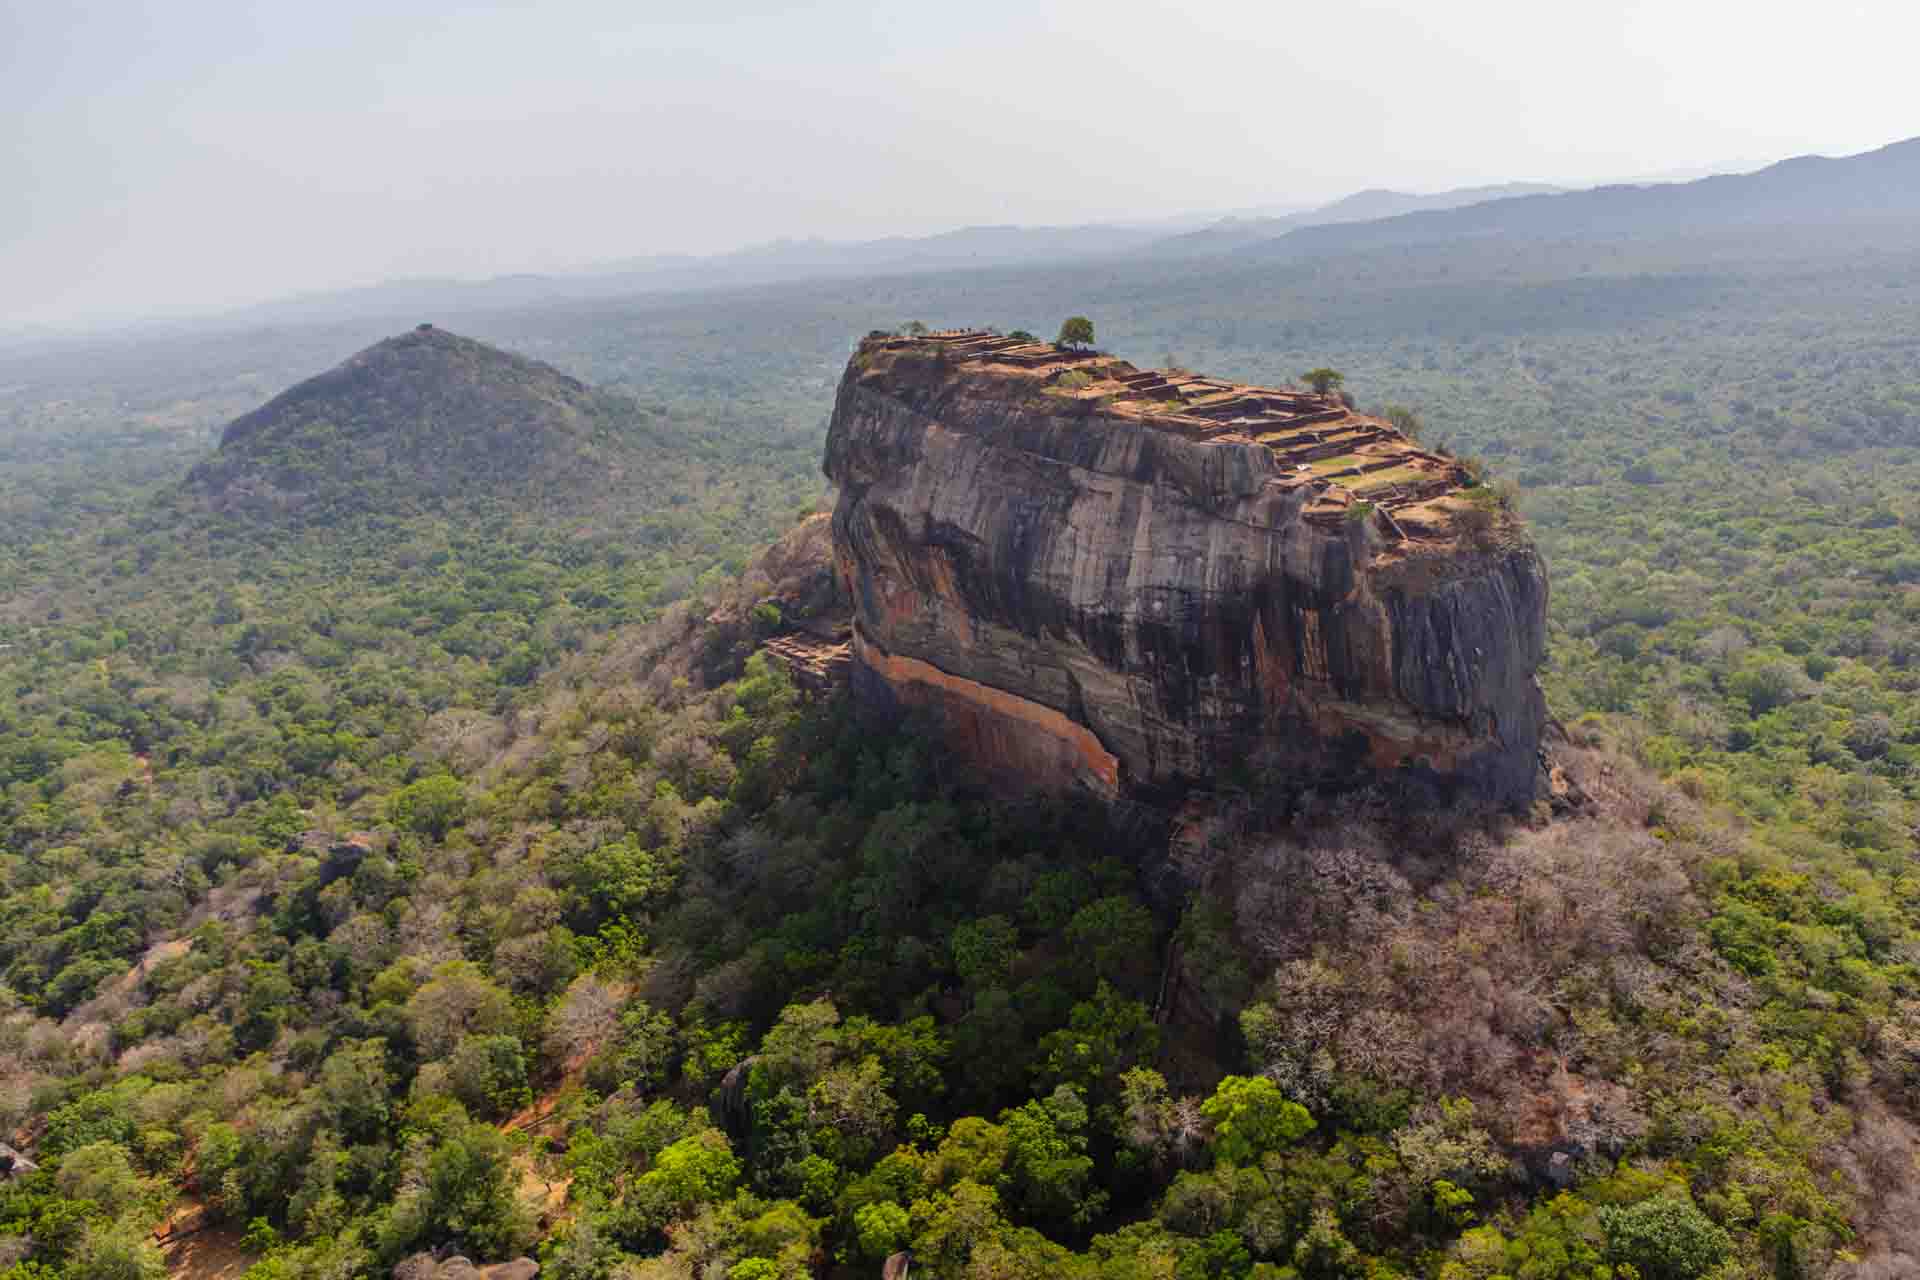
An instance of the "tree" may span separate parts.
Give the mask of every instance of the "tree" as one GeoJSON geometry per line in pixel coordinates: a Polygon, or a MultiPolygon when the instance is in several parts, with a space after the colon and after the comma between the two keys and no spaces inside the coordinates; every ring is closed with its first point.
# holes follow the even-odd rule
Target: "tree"
{"type": "Polygon", "coordinates": [[[1156,958],[1153,946],[1155,929],[1151,913],[1142,905],[1126,895],[1111,895],[1096,900],[1075,913],[1067,927],[1066,934],[1075,954],[1090,960],[1094,978],[1113,981],[1129,971],[1149,972],[1156,958]]]}
{"type": "Polygon", "coordinates": [[[915,1202],[909,1210],[913,1233],[911,1244],[916,1272],[923,1263],[933,1275],[958,1275],[967,1264],[976,1246],[998,1235],[1005,1227],[995,1190],[963,1178],[950,1189],[915,1202]]]}
{"type": "Polygon", "coordinates": [[[67,1154],[61,1161],[54,1179],[62,1195],[72,1199],[93,1201],[108,1218],[117,1218],[138,1205],[148,1193],[148,1189],[133,1167],[126,1150],[113,1142],[101,1141],[85,1145],[67,1154]]]}
{"type": "Polygon", "coordinates": [[[1091,320],[1084,316],[1072,316],[1063,322],[1056,341],[1059,346],[1075,349],[1090,347],[1095,343],[1095,332],[1091,320]]]}
{"type": "Polygon", "coordinates": [[[1118,1134],[1126,1142],[1161,1166],[1184,1166],[1209,1137],[1211,1127],[1197,1098],[1170,1096],[1164,1076],[1149,1068],[1137,1067],[1122,1073],[1118,1134]]]}
{"type": "Polygon", "coordinates": [[[1003,984],[1018,950],[1017,931],[1005,916],[991,915],[962,923],[956,928],[949,942],[955,970],[968,986],[977,989],[1003,984]]]}
{"type": "Polygon", "coordinates": [[[1304,1107],[1285,1098],[1273,1081],[1264,1077],[1227,1076],[1201,1107],[1201,1112],[1214,1126],[1214,1148],[1219,1160],[1236,1165],[1256,1165],[1262,1155],[1290,1144],[1314,1128],[1314,1121],[1304,1107]]]}
{"type": "Polygon", "coordinates": [[[1007,333],[1008,338],[1019,342],[1028,343],[1037,341],[1035,335],[1023,329],[1014,329],[1007,333]]]}
{"type": "Polygon", "coordinates": [[[388,817],[395,825],[441,840],[464,814],[466,802],[464,786],[450,774],[438,773],[421,779],[397,791],[388,802],[388,817]]]}
{"type": "Polygon", "coordinates": [[[507,1031],[515,1014],[510,996],[502,989],[488,980],[472,961],[454,960],[437,967],[431,980],[419,988],[406,1002],[406,1021],[423,1056],[437,1059],[451,1052],[466,1034],[489,1034],[507,1031]]]}
{"type": "Polygon", "coordinates": [[[160,1251],[144,1235],[144,1229],[121,1225],[98,1224],[88,1228],[70,1257],[64,1275],[91,1280],[162,1280],[167,1274],[166,1263],[160,1251]]]}
{"type": "Polygon", "coordinates": [[[826,1127],[815,1139],[841,1164],[852,1168],[865,1164],[893,1127],[897,1106],[889,1091],[889,1080],[878,1059],[868,1058],[859,1063],[831,1067],[807,1092],[808,1114],[826,1127]]]}
{"type": "Polygon", "coordinates": [[[1728,692],[1746,704],[1752,715],[1757,716],[1809,695],[1814,683],[1806,676],[1804,667],[1776,651],[1771,655],[1760,653],[1747,658],[1727,682],[1728,692]]]}
{"type": "Polygon", "coordinates": [[[546,1047],[562,1063],[578,1054],[594,1050],[611,1039],[621,1022],[622,991],[590,973],[575,979],[549,1010],[545,1030],[546,1047]]]}
{"type": "Polygon", "coordinates": [[[345,1041],[321,1066],[313,1091],[316,1099],[348,1142],[373,1142],[384,1132],[390,1113],[390,1087],[384,1040],[345,1041]]]}
{"type": "Polygon", "coordinates": [[[927,1180],[934,1185],[945,1186],[965,1180],[991,1186],[1000,1178],[1008,1158],[1010,1138],[1005,1127],[994,1124],[979,1116],[966,1116],[954,1121],[924,1170],[927,1180]]]}
{"type": "Polygon", "coordinates": [[[662,1226],[677,1217],[686,1216],[700,1205],[730,1198],[743,1170],[724,1134],[710,1127],[661,1149],[651,1169],[636,1182],[635,1197],[655,1224],[662,1226]]]}
{"type": "Polygon", "coordinates": [[[240,1019],[235,1029],[237,1042],[246,1049],[263,1049],[274,1041],[286,1017],[293,1008],[294,987],[283,966],[250,960],[247,964],[247,986],[240,1019]]]}
{"type": "Polygon", "coordinates": [[[1035,1074],[1046,1084],[1070,1083],[1080,1085],[1093,1094],[1116,1086],[1121,1073],[1158,1051],[1160,1032],[1145,1004],[1122,996],[1104,981],[1100,981],[1093,997],[1072,1006],[1067,1026],[1045,1034],[1038,1045],[1043,1059],[1035,1074]]]}
{"type": "Polygon", "coordinates": [[[898,1251],[909,1237],[911,1223],[907,1211],[892,1201],[880,1201],[863,1206],[854,1213],[854,1224],[858,1248],[867,1259],[877,1262],[898,1251]]]}
{"type": "Polygon", "coordinates": [[[1731,1253],[1731,1241],[1727,1233],[1681,1195],[1667,1195],[1623,1207],[1605,1206],[1600,1213],[1611,1259],[1635,1266],[1644,1280],[1693,1280],[1719,1265],[1731,1253]]]}
{"type": "Polygon", "coordinates": [[[999,1120],[1007,1135],[1008,1150],[1004,1180],[1025,1212],[1042,1222],[1073,1228],[1082,1227],[1104,1210],[1106,1193],[1089,1188],[1095,1164],[1087,1153],[1088,1108],[1079,1090],[1062,1083],[1044,1100],[1031,1100],[1019,1108],[1003,1112],[999,1120]]]}
{"type": "Polygon", "coordinates": [[[1324,396],[1344,385],[1344,375],[1331,368],[1323,366],[1308,371],[1302,375],[1302,379],[1312,388],[1315,393],[1324,396]]]}
{"type": "Polygon", "coordinates": [[[432,1154],[425,1171],[422,1202],[424,1239],[437,1244],[455,1240],[490,1257],[508,1256],[525,1245],[531,1233],[527,1215],[516,1198],[509,1140],[491,1126],[471,1121],[459,1127],[432,1154]]]}
{"type": "Polygon", "coordinates": [[[633,832],[617,840],[609,840],[578,854],[570,868],[569,885],[573,892],[574,925],[584,931],[602,925],[607,919],[640,914],[671,889],[677,870],[677,860],[669,850],[649,850],[633,832]]]}
{"type": "Polygon", "coordinates": [[[495,1118],[527,1105],[531,1099],[521,1042],[511,1034],[469,1035],[461,1040],[447,1061],[447,1083],[452,1092],[472,1113],[488,1118],[495,1118]]]}
{"type": "Polygon", "coordinates": [[[987,1100],[979,1106],[1010,1093],[1027,1077],[1033,1045],[1013,996],[1002,986],[975,989],[972,1008],[952,1030],[954,1059],[969,1064],[959,1083],[967,1099],[987,1100]]]}

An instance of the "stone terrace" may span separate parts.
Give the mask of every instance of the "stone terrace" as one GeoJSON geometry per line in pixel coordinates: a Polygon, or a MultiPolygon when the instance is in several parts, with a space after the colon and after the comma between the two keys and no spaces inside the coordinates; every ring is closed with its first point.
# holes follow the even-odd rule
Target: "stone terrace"
{"type": "Polygon", "coordinates": [[[1472,481],[1454,459],[1428,451],[1383,420],[1355,413],[1336,398],[1298,389],[1257,387],[1175,370],[1143,370],[1112,356],[1005,337],[985,330],[949,330],[911,337],[874,337],[869,344],[884,350],[936,349],[954,363],[1002,367],[1042,381],[1048,394],[1091,405],[1103,414],[1132,419],[1203,442],[1263,444],[1274,452],[1290,487],[1308,487],[1312,493],[1304,517],[1314,524],[1333,527],[1344,521],[1355,503],[1370,503],[1386,532],[1396,538],[1424,540],[1448,535],[1450,500],[1472,481]],[[1062,386],[1060,380],[1077,371],[1090,379],[1085,386],[1062,386]]]}
{"type": "Polygon", "coordinates": [[[768,640],[763,647],[766,652],[785,666],[796,685],[804,691],[817,694],[829,693],[847,682],[852,660],[852,648],[850,640],[830,640],[802,633],[791,633],[768,640]]]}

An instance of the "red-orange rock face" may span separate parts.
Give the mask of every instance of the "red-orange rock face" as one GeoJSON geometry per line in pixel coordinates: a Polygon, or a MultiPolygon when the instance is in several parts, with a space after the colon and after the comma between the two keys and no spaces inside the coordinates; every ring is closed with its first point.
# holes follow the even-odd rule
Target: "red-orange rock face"
{"type": "Polygon", "coordinates": [[[998,777],[1024,785],[1165,798],[1232,774],[1306,785],[1349,785],[1403,769],[1504,805],[1532,797],[1545,707],[1533,675],[1543,654],[1547,579],[1538,557],[1507,516],[1461,494],[1466,476],[1381,423],[1318,396],[1137,371],[1121,362],[967,335],[868,340],[852,360],[841,385],[828,441],[827,470],[842,490],[833,523],[836,562],[853,601],[855,695],[870,706],[928,705],[947,720],[952,746],[998,777]]]}

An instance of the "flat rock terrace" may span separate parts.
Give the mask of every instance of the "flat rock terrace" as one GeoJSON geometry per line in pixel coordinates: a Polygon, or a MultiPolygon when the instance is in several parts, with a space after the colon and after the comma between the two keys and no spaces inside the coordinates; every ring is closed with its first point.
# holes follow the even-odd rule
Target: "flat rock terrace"
{"type": "Polygon", "coordinates": [[[1084,405],[1088,412],[1129,419],[1203,443],[1260,444],[1271,450],[1280,466],[1282,486],[1311,491],[1303,518],[1328,528],[1368,513],[1377,514],[1382,531],[1395,538],[1422,541],[1450,536],[1454,512],[1467,503],[1458,496],[1475,482],[1456,459],[1424,449],[1387,421],[1356,412],[1337,397],[1295,388],[1262,387],[1175,369],[1143,369],[1110,355],[973,329],[869,339],[869,346],[904,352],[929,350],[954,363],[997,367],[997,372],[1034,379],[1046,394],[1084,405]]]}

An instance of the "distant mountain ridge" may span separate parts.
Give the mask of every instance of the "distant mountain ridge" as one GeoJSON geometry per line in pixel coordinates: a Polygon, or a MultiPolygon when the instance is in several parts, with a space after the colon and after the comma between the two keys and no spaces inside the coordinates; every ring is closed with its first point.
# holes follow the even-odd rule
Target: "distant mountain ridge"
{"type": "Polygon", "coordinates": [[[1420,195],[1378,188],[1354,193],[1325,206],[1276,215],[1232,216],[1209,221],[1206,215],[1060,226],[1007,224],[970,226],[924,236],[895,236],[866,240],[780,239],[713,255],[664,254],[619,260],[572,272],[510,274],[485,279],[411,278],[257,304],[226,315],[258,322],[282,322],[376,314],[402,314],[709,289],[728,289],[866,275],[892,275],[974,268],[1012,268],[1138,255],[1175,258],[1225,252],[1319,222],[1384,217],[1417,209],[1448,208],[1467,202],[1562,190],[1542,183],[1513,183],[1420,195]]]}
{"type": "Polygon", "coordinates": [[[181,322],[186,325],[299,322],[373,315],[406,315],[662,293],[741,288],[868,275],[892,275],[974,268],[1012,267],[1085,260],[1125,253],[1166,237],[1167,226],[1099,223],[1080,226],[974,226],[922,237],[890,237],[866,241],[778,240],[710,256],[653,255],[565,273],[522,273],[481,279],[407,278],[349,289],[311,293],[181,322]]]}
{"type": "Polygon", "coordinates": [[[1463,188],[1422,195],[1381,188],[1366,189],[1326,205],[1277,217],[1225,219],[1199,230],[1158,240],[1146,250],[1154,257],[1180,257],[1218,253],[1277,237],[1300,227],[1372,220],[1422,211],[1448,209],[1487,201],[1565,192],[1569,188],[1539,183],[1518,182],[1463,188]]]}
{"type": "Polygon", "coordinates": [[[714,268],[778,265],[798,268],[830,266],[873,267],[912,266],[920,269],[1084,257],[1119,252],[1151,242],[1164,233],[1149,228],[1113,223],[1097,223],[1068,226],[976,225],[920,237],[897,236],[865,241],[779,240],[702,260],[714,268]]]}
{"type": "Polygon", "coordinates": [[[259,515],[325,516],[349,509],[419,510],[452,500],[509,498],[541,491],[586,491],[619,477],[640,410],[540,362],[426,325],[370,346],[336,367],[291,388],[227,425],[218,452],[191,471],[186,487],[219,510],[259,515]]]}
{"type": "MultiPolygon", "coordinates": [[[[1580,190],[1517,182],[1425,194],[1370,187],[1318,208],[1271,214],[1256,210],[1207,222],[1200,215],[1067,226],[981,225],[928,235],[842,241],[815,239],[779,240],[707,256],[660,253],[550,274],[522,273],[477,280],[416,278],[323,292],[164,322],[165,327],[191,329],[457,313],[552,303],[943,271],[1092,263],[1103,259],[1171,262],[1236,255],[1279,260],[1476,235],[1656,234],[1755,225],[1915,215],[1913,154],[1920,139],[1841,159],[1802,156],[1748,174],[1724,174],[1688,182],[1619,183],[1580,190]]],[[[21,347],[58,343],[62,335],[21,332],[0,340],[21,347]]]]}
{"type": "Polygon", "coordinates": [[[1445,210],[1415,212],[1370,222],[1304,227],[1237,249],[1245,258],[1284,260],[1470,237],[1503,236],[1525,238],[1706,233],[1767,226],[1822,225],[1920,218],[1920,137],[1839,159],[1807,155],[1785,160],[1749,174],[1720,175],[1683,183],[1606,186],[1583,191],[1515,197],[1445,210]]]}

